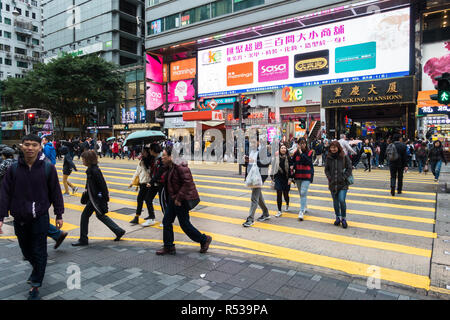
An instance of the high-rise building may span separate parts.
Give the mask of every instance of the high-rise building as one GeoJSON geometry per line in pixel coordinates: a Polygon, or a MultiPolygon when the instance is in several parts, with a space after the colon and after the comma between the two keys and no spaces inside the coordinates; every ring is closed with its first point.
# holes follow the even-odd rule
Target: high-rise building
{"type": "Polygon", "coordinates": [[[41,61],[42,50],[41,35],[41,7],[39,1],[31,0],[3,0],[0,4],[0,80],[12,77],[19,78],[24,76],[26,72],[32,69],[34,64],[41,61]]]}
{"type": "Polygon", "coordinates": [[[143,30],[144,0],[121,0],[117,1],[105,0],[42,0],[43,14],[43,29],[44,57],[45,61],[66,54],[71,54],[77,56],[94,53],[98,53],[106,60],[123,66],[142,62],[143,50],[143,30]]]}

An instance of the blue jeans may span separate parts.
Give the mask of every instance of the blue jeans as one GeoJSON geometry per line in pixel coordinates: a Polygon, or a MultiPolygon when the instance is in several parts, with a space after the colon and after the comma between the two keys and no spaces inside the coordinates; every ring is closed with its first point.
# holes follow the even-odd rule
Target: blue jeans
{"type": "Polygon", "coordinates": [[[301,207],[300,210],[302,211],[306,210],[307,202],[307,197],[308,189],[311,183],[309,180],[296,180],[296,182],[298,189],[300,197],[300,203],[301,207]]]}
{"type": "Polygon", "coordinates": [[[379,164],[379,154],[375,153],[373,159],[373,165],[377,167],[379,164]]]}
{"type": "Polygon", "coordinates": [[[335,193],[331,193],[333,199],[333,203],[336,216],[336,217],[340,217],[344,219],[346,218],[346,203],[345,201],[347,193],[348,190],[340,190],[339,192],[335,193]]]}
{"type": "Polygon", "coordinates": [[[61,230],[57,229],[54,225],[50,224],[49,223],[48,233],[47,231],[47,236],[52,238],[53,240],[57,241],[61,234],[61,230]]]}
{"type": "Polygon", "coordinates": [[[419,173],[422,173],[425,163],[425,159],[423,158],[417,158],[418,166],[419,173]]]}
{"type": "Polygon", "coordinates": [[[440,161],[432,161],[431,164],[431,170],[433,174],[435,177],[435,179],[439,179],[440,172],[442,164],[442,160],[438,160],[440,161]]]}

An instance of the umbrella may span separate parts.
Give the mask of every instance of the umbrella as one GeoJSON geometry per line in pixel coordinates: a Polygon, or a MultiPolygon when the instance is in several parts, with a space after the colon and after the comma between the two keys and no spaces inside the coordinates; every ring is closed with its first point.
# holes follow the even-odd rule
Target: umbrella
{"type": "Polygon", "coordinates": [[[352,140],[354,141],[349,141],[350,146],[351,145],[353,145],[358,144],[363,142],[360,140],[352,140]]]}
{"type": "Polygon", "coordinates": [[[142,131],[137,131],[130,134],[125,140],[123,145],[126,146],[131,145],[142,144],[146,144],[166,139],[166,137],[161,131],[149,130],[140,130],[142,131]]]}
{"type": "Polygon", "coordinates": [[[115,137],[111,137],[106,140],[107,141],[111,141],[117,139],[115,137]]]}

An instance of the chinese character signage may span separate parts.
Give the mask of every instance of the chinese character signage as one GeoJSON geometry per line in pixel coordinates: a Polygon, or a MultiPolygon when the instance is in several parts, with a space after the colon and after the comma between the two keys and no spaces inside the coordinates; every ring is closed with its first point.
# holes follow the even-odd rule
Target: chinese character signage
{"type": "Polygon", "coordinates": [[[450,114],[450,106],[446,106],[442,105],[444,106],[430,106],[422,107],[418,108],[418,115],[421,116],[439,114],[450,114]]]}
{"type": "Polygon", "coordinates": [[[286,86],[297,87],[397,77],[409,75],[409,41],[410,37],[409,8],[396,10],[309,28],[289,32],[204,50],[198,51],[198,96],[203,97],[266,90],[281,89],[286,86]]]}
{"type": "Polygon", "coordinates": [[[340,107],[390,104],[403,103],[415,103],[414,77],[404,77],[402,78],[396,78],[381,80],[347,83],[343,83],[332,85],[326,85],[322,86],[322,107],[340,107]]]}

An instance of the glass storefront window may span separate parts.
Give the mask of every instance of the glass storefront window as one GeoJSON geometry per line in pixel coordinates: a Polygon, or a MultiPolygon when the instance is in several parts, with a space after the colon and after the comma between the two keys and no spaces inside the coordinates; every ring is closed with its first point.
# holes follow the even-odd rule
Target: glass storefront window
{"type": "Polygon", "coordinates": [[[130,99],[135,99],[136,97],[136,84],[135,82],[133,83],[128,83],[127,86],[127,98],[130,99]]]}
{"type": "Polygon", "coordinates": [[[264,0],[234,0],[234,11],[237,11],[246,9],[259,5],[264,4],[264,0]]]}
{"type": "Polygon", "coordinates": [[[211,18],[210,11],[210,4],[208,4],[200,7],[194,8],[186,11],[181,14],[181,24],[182,26],[198,22],[209,19],[211,18]]]}
{"type": "Polygon", "coordinates": [[[164,20],[163,31],[172,30],[170,29],[178,28],[180,25],[180,14],[175,14],[164,18],[164,20]]]}
{"type": "Polygon", "coordinates": [[[212,13],[212,18],[213,18],[226,14],[232,13],[232,0],[220,0],[215,2],[214,1],[211,5],[212,13]]]}

